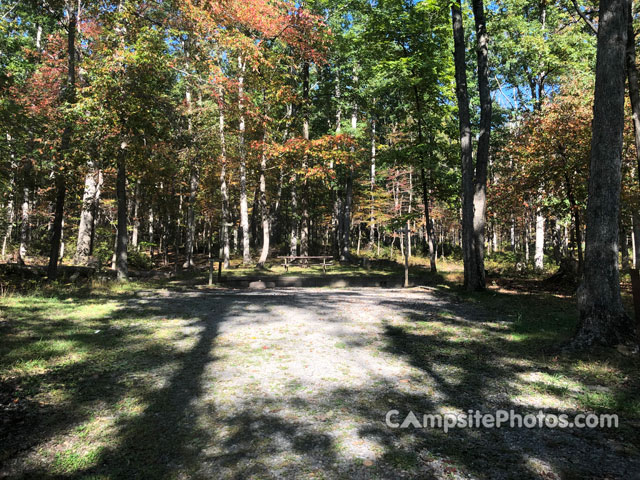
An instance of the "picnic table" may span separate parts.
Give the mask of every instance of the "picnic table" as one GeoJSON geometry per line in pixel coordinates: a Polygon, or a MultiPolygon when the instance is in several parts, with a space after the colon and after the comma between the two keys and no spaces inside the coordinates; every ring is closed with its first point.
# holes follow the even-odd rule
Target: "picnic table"
{"type": "Polygon", "coordinates": [[[289,266],[293,263],[298,262],[302,265],[308,266],[310,261],[318,260],[316,261],[322,261],[323,271],[326,275],[326,268],[327,264],[332,264],[330,262],[333,258],[333,256],[299,256],[290,255],[286,256],[278,256],[277,258],[284,260],[283,266],[285,267],[285,271],[288,272],[289,266]]]}

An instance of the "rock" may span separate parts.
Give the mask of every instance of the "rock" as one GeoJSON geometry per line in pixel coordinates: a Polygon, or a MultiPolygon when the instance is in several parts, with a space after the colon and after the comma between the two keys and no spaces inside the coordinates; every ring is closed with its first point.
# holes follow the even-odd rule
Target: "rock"
{"type": "Polygon", "coordinates": [[[275,286],[275,282],[258,280],[259,281],[250,281],[248,287],[250,288],[257,289],[274,288],[275,286]]]}

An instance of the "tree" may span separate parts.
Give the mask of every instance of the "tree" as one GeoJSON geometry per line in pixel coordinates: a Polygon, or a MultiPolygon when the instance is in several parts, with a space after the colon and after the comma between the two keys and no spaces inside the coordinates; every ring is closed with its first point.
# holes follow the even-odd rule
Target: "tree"
{"type": "Polygon", "coordinates": [[[597,344],[611,345],[628,341],[634,332],[634,326],[625,312],[621,301],[618,265],[618,218],[620,210],[621,162],[624,124],[625,63],[628,17],[628,0],[602,0],[600,4],[600,17],[598,33],[593,129],[591,148],[589,187],[586,218],[587,223],[584,276],[578,292],[578,304],[580,319],[577,332],[571,344],[576,348],[584,348],[597,344]]]}
{"type": "MultiPolygon", "coordinates": [[[[72,124],[67,120],[62,133],[59,152],[60,160],[55,173],[55,186],[56,194],[53,225],[52,226],[51,245],[47,275],[50,280],[54,280],[57,276],[57,272],[62,234],[64,209],[67,185],[65,176],[64,163],[71,150],[72,124]]],[[[72,105],[76,99],[76,67],[75,63],[76,53],[75,41],[77,22],[77,5],[75,1],[68,0],[64,3],[68,18],[67,31],[67,57],[68,61],[67,72],[67,80],[64,90],[64,100],[67,105],[72,105]]]]}
{"type": "Polygon", "coordinates": [[[459,5],[453,2],[451,7],[454,39],[454,59],[456,75],[456,89],[459,111],[463,201],[462,215],[464,276],[465,288],[472,291],[485,289],[484,250],[484,237],[486,206],[486,190],[491,122],[491,102],[488,78],[488,38],[486,30],[483,1],[473,0],[473,7],[476,29],[478,80],[481,110],[480,117],[480,128],[475,168],[472,156],[472,139],[466,71],[465,42],[462,12],[459,5]]]}

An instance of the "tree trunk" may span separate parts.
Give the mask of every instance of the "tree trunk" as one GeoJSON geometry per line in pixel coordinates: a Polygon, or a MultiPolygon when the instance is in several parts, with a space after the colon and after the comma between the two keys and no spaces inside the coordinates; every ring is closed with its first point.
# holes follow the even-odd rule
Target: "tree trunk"
{"type": "MultiPolygon", "coordinates": [[[[306,154],[303,156],[302,167],[305,177],[303,181],[303,194],[301,198],[300,240],[300,254],[303,256],[309,256],[309,218],[308,205],[309,201],[308,194],[308,182],[306,177],[306,173],[308,166],[308,157],[306,154]]],[[[308,141],[310,136],[309,127],[309,62],[304,60],[302,71],[303,77],[302,81],[303,91],[303,139],[308,141]]]]}
{"type": "MultiPolygon", "coordinates": [[[[56,197],[50,249],[49,262],[47,272],[48,280],[54,280],[57,276],[57,270],[59,258],[63,224],[64,206],[66,194],[66,185],[64,167],[64,161],[66,156],[70,150],[71,144],[72,126],[67,124],[63,130],[61,139],[60,156],[60,163],[56,171],[55,178],[56,197]]],[[[63,93],[68,104],[75,104],[75,40],[77,19],[76,15],[77,11],[73,1],[66,1],[66,7],[68,15],[67,38],[67,55],[68,59],[67,80],[63,93]]]]}
{"type": "Polygon", "coordinates": [[[154,254],[154,211],[151,203],[149,210],[148,219],[148,241],[150,245],[150,255],[153,260],[154,254]]]}
{"type": "Polygon", "coordinates": [[[625,55],[627,76],[629,89],[629,95],[632,111],[632,120],[634,132],[634,140],[637,166],[638,170],[638,179],[640,182],[640,87],[638,73],[636,63],[635,38],[635,34],[633,26],[632,9],[633,2],[630,0],[626,0],[628,21],[627,26],[627,35],[625,55]]]}
{"type": "MultiPolygon", "coordinates": [[[[407,213],[410,215],[412,211],[413,195],[413,184],[412,167],[409,167],[409,199],[407,213]]],[[[412,255],[411,232],[410,220],[407,220],[406,226],[407,246],[407,255],[410,259],[412,255]]]]}
{"type": "Polygon", "coordinates": [[[465,54],[465,39],[462,13],[458,4],[453,2],[451,6],[454,43],[454,58],[456,89],[459,121],[462,173],[462,245],[464,269],[464,284],[466,289],[473,290],[480,286],[480,281],[477,277],[476,257],[473,245],[474,237],[473,233],[474,223],[474,189],[473,174],[472,141],[465,54]]]}
{"type": "Polygon", "coordinates": [[[266,170],[267,164],[266,147],[267,135],[265,126],[265,131],[263,135],[263,143],[260,167],[260,183],[259,188],[260,208],[262,220],[263,238],[261,255],[258,261],[258,266],[263,267],[268,257],[270,242],[270,223],[269,214],[266,197],[266,170]]]}
{"type": "Polygon", "coordinates": [[[335,198],[333,203],[332,220],[334,227],[334,245],[333,245],[336,258],[340,258],[342,250],[342,241],[343,237],[342,232],[343,224],[342,226],[343,218],[342,212],[343,206],[343,202],[340,193],[336,188],[333,193],[335,198]]]}
{"type": "Polygon", "coordinates": [[[572,214],[574,225],[574,232],[575,246],[577,250],[578,264],[578,274],[582,275],[584,268],[584,258],[582,248],[582,224],[580,214],[573,192],[568,174],[565,173],[565,182],[567,190],[567,198],[568,198],[572,214]]]}
{"type": "Polygon", "coordinates": [[[84,265],[88,262],[91,251],[91,241],[97,206],[99,200],[102,175],[99,169],[98,170],[92,160],[89,163],[89,170],[85,178],[85,182],[80,219],[76,249],[74,257],[74,263],[80,265],[84,265]]]}
{"type": "Polygon", "coordinates": [[[132,225],[131,244],[133,249],[138,250],[138,243],[140,224],[139,214],[140,194],[140,183],[138,179],[135,184],[134,191],[133,205],[132,218],[132,225]]]}
{"type": "Polygon", "coordinates": [[[126,181],[126,150],[127,144],[123,141],[118,152],[117,167],[116,189],[117,205],[117,226],[116,249],[116,273],[118,281],[128,281],[128,259],[127,246],[128,242],[127,225],[127,204],[126,181]]]}
{"type": "Polygon", "coordinates": [[[351,216],[351,210],[353,191],[353,178],[354,176],[353,167],[350,167],[346,183],[344,205],[342,219],[342,240],[340,260],[343,261],[351,261],[350,244],[351,216]]]}
{"type": "Polygon", "coordinates": [[[235,226],[235,221],[234,219],[233,238],[233,244],[232,242],[233,248],[233,252],[234,256],[238,251],[239,235],[239,228],[236,224],[235,226]]]}
{"type": "Polygon", "coordinates": [[[493,250],[494,252],[498,252],[499,246],[498,235],[498,231],[499,227],[498,226],[494,224],[493,231],[492,241],[493,245],[493,250]]]}
{"type": "Polygon", "coordinates": [[[369,237],[369,249],[373,251],[375,243],[374,239],[375,227],[375,199],[374,197],[376,169],[376,122],[375,118],[372,118],[371,123],[371,153],[370,176],[370,214],[369,237]]]}
{"type": "Polygon", "coordinates": [[[17,254],[17,262],[23,264],[27,254],[28,235],[30,218],[30,211],[29,202],[30,190],[28,185],[30,181],[30,173],[29,162],[24,170],[23,187],[23,199],[21,207],[20,241],[19,248],[17,254]]]}
{"type": "Polygon", "coordinates": [[[523,234],[523,241],[525,253],[525,264],[528,265],[530,258],[530,249],[529,251],[530,243],[530,224],[529,215],[526,215],[524,222],[525,222],[523,234]]]}
{"type": "Polygon", "coordinates": [[[437,272],[436,257],[436,252],[434,242],[433,224],[430,218],[430,211],[428,189],[425,171],[424,168],[421,168],[422,189],[425,217],[425,224],[426,240],[428,245],[428,249],[430,261],[430,268],[431,272],[437,272]]]}
{"type": "Polygon", "coordinates": [[[628,234],[625,222],[621,222],[620,229],[620,238],[621,260],[621,266],[623,272],[628,272],[630,268],[630,261],[628,243],[628,234]]]}
{"type": "MultiPolygon", "coordinates": [[[[350,251],[351,219],[351,211],[353,196],[353,192],[354,170],[350,164],[345,187],[345,194],[342,219],[342,242],[340,254],[340,261],[351,261],[352,259],[350,251]]],[[[351,127],[354,135],[357,128],[357,111],[354,105],[351,120],[351,127]]]]}
{"type": "MultiPolygon", "coordinates": [[[[429,190],[428,188],[424,165],[421,165],[421,175],[422,191],[425,219],[426,241],[428,245],[431,272],[437,272],[436,259],[436,253],[434,247],[433,229],[430,218],[429,205],[429,190]]],[[[422,104],[420,100],[419,92],[417,86],[414,85],[413,89],[416,106],[418,126],[418,140],[421,145],[423,144],[422,117],[422,104]]]]}
{"type": "Polygon", "coordinates": [[[297,256],[297,229],[298,225],[297,216],[297,189],[296,185],[297,181],[297,175],[294,170],[291,179],[291,222],[290,245],[290,256],[297,256]]]}
{"type": "Polygon", "coordinates": [[[633,222],[633,240],[635,248],[634,249],[634,259],[633,257],[634,264],[634,268],[640,268],[640,215],[634,209],[634,213],[632,218],[633,222]]]}
{"type": "MultiPolygon", "coordinates": [[[[2,259],[5,260],[7,243],[10,241],[13,227],[15,213],[14,204],[15,195],[14,191],[15,183],[15,173],[12,173],[10,182],[9,195],[10,195],[7,204],[7,228],[4,235],[3,239],[2,252],[2,259]]],[[[11,137],[7,134],[8,140],[11,137]]]]}
{"type": "Polygon", "coordinates": [[[64,217],[62,223],[61,235],[60,250],[59,255],[59,257],[61,260],[64,256],[65,249],[64,234],[64,217]]]}
{"type": "Polygon", "coordinates": [[[618,222],[620,207],[622,141],[624,122],[625,70],[625,55],[627,36],[628,0],[601,0],[600,5],[600,16],[597,46],[596,79],[588,197],[586,218],[587,224],[584,275],[578,293],[578,304],[580,315],[578,329],[572,343],[572,348],[584,348],[597,344],[612,345],[632,340],[635,328],[631,320],[626,314],[621,301],[618,265],[618,222]]]}
{"type": "Polygon", "coordinates": [[[535,248],[535,254],[534,261],[535,269],[540,272],[544,270],[544,251],[545,219],[542,215],[539,209],[536,213],[535,248]]]}
{"type": "Polygon", "coordinates": [[[242,262],[244,265],[251,263],[250,247],[249,228],[248,206],[247,199],[246,159],[245,137],[244,96],[244,74],[246,65],[246,61],[239,55],[238,60],[239,75],[238,82],[238,99],[239,121],[239,136],[238,140],[239,144],[240,164],[240,216],[242,232],[242,253],[243,257],[242,262]]]}
{"type": "Polygon", "coordinates": [[[258,234],[260,220],[261,214],[260,216],[259,182],[258,182],[254,191],[251,211],[249,217],[249,230],[250,248],[257,248],[258,234]]]}
{"type": "MultiPolygon", "coordinates": [[[[340,258],[341,250],[342,231],[341,228],[341,209],[342,209],[340,196],[335,184],[332,181],[331,188],[332,210],[331,223],[333,235],[332,240],[333,242],[332,247],[336,258],[340,258]]],[[[341,134],[341,125],[342,107],[341,100],[340,79],[338,74],[335,89],[335,97],[337,102],[336,119],[336,127],[335,131],[336,135],[341,134]]],[[[330,170],[334,170],[335,166],[332,158],[329,165],[330,170]]]]}
{"type": "Polygon", "coordinates": [[[195,236],[195,231],[196,227],[195,222],[195,207],[198,184],[198,171],[195,159],[191,166],[190,172],[189,193],[189,201],[187,207],[187,226],[186,257],[183,268],[190,269],[195,265],[193,260],[195,236]]]}
{"type": "MultiPolygon", "coordinates": [[[[629,0],[627,2],[627,16],[628,20],[627,27],[626,60],[626,65],[629,91],[629,95],[632,111],[632,120],[634,132],[634,140],[637,169],[637,177],[640,182],[640,87],[638,73],[636,63],[635,34],[633,26],[632,8],[633,2],[629,0]]],[[[633,231],[632,233],[635,247],[634,260],[634,268],[640,268],[640,232],[640,216],[636,213],[639,205],[635,205],[633,216],[633,231]]]]}
{"type": "Polygon", "coordinates": [[[486,208],[487,168],[488,170],[491,123],[491,116],[492,106],[489,79],[488,50],[488,39],[483,0],[473,0],[472,5],[475,22],[476,32],[478,75],[478,83],[480,106],[480,128],[477,149],[474,186],[473,235],[474,253],[475,257],[474,266],[476,270],[470,285],[473,291],[485,289],[484,247],[486,208]]]}
{"type": "Polygon", "coordinates": [[[563,256],[562,252],[563,248],[562,241],[563,243],[562,234],[562,228],[557,219],[553,219],[553,233],[552,231],[553,238],[553,254],[554,260],[557,265],[560,265],[563,256]]]}
{"type": "Polygon", "coordinates": [[[225,269],[229,268],[230,249],[229,232],[229,200],[226,179],[227,156],[225,134],[225,122],[223,106],[223,92],[220,87],[219,94],[219,130],[221,151],[220,156],[221,169],[220,176],[221,208],[220,243],[220,258],[225,269]]]}

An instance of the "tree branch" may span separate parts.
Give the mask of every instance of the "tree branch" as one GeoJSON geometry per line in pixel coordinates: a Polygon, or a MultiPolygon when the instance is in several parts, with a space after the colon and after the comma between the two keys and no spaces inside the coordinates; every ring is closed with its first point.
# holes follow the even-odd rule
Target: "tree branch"
{"type": "Polygon", "coordinates": [[[585,22],[596,35],[597,35],[598,31],[597,27],[581,9],[577,2],[577,0],[572,0],[575,9],[578,14],[585,22]]]}

